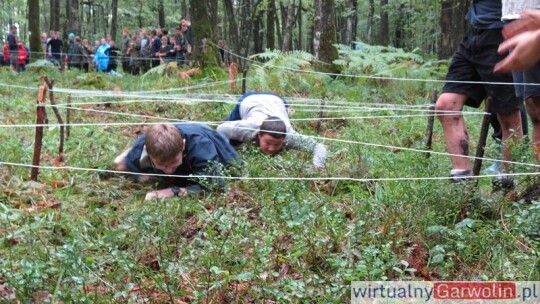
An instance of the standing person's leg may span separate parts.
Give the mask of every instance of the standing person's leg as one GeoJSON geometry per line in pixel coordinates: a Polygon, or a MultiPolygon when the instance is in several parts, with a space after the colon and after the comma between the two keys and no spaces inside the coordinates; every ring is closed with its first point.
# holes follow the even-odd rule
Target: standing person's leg
{"type": "Polygon", "coordinates": [[[521,85],[522,95],[525,100],[527,111],[531,120],[533,129],[532,139],[533,149],[536,159],[540,162],[540,84],[540,62],[538,62],[525,72],[519,73],[522,77],[521,85]]]}
{"type": "Polygon", "coordinates": [[[469,176],[471,167],[469,158],[460,156],[469,156],[469,138],[463,117],[461,113],[464,105],[475,107],[479,107],[484,99],[486,92],[483,85],[474,83],[480,81],[480,76],[477,72],[472,60],[473,52],[471,45],[475,40],[475,32],[469,31],[463,40],[458,49],[454,54],[446,77],[447,82],[442,89],[442,93],[436,102],[435,109],[439,112],[438,118],[442,125],[448,151],[451,155],[452,166],[451,175],[454,177],[453,182],[460,182],[459,176],[469,176]],[[444,111],[456,111],[455,115],[450,115],[444,111]]]}
{"type": "Polygon", "coordinates": [[[443,93],[438,99],[435,107],[438,112],[440,110],[438,118],[443,128],[444,135],[448,151],[451,155],[452,169],[454,173],[457,170],[470,171],[470,163],[469,158],[461,157],[459,155],[468,156],[469,154],[469,139],[462,113],[457,113],[454,115],[448,115],[450,111],[461,112],[467,99],[466,95],[455,93],[443,93]]]}

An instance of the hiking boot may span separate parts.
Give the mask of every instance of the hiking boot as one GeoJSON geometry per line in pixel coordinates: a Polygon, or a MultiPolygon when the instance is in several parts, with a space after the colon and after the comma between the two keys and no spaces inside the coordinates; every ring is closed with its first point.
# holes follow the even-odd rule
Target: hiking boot
{"type": "Polygon", "coordinates": [[[450,173],[451,180],[450,178],[451,183],[458,184],[465,184],[471,175],[471,174],[470,170],[451,170],[451,175],[450,173]]]}

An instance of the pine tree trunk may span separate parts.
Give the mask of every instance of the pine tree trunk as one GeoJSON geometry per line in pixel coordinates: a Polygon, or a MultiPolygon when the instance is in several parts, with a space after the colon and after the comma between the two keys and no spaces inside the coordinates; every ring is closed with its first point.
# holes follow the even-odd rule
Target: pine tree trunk
{"type": "Polygon", "coordinates": [[[219,21],[218,14],[218,1],[216,0],[207,0],[210,17],[212,28],[212,32],[214,36],[213,35],[212,39],[217,41],[216,36],[218,33],[218,25],[219,21]]]}
{"type": "Polygon", "coordinates": [[[302,0],[299,1],[299,2],[297,14],[297,18],[298,38],[298,44],[297,48],[298,50],[302,50],[303,48],[303,35],[302,8],[303,10],[302,4],[302,0]]]}
{"type": "Polygon", "coordinates": [[[261,53],[263,50],[263,37],[261,33],[262,15],[262,13],[258,12],[257,12],[254,18],[253,23],[253,32],[254,52],[257,53],[261,53]]]}
{"type": "Polygon", "coordinates": [[[468,27],[466,20],[464,18],[470,4],[470,0],[443,0],[441,4],[440,26],[441,30],[441,36],[437,53],[439,59],[445,59],[450,57],[458,47],[468,27]]]}
{"type": "Polygon", "coordinates": [[[276,11],[275,0],[269,0],[267,5],[266,26],[266,48],[271,49],[275,49],[275,25],[274,27],[276,16],[276,11]]]}
{"type": "Polygon", "coordinates": [[[294,15],[294,0],[289,0],[286,19],[285,26],[282,51],[285,52],[290,51],[291,47],[292,33],[292,27],[294,15]]]}
{"type": "Polygon", "coordinates": [[[190,12],[191,20],[196,20],[196,22],[192,28],[193,34],[193,55],[200,64],[204,66],[218,66],[218,53],[216,47],[210,41],[213,36],[212,31],[212,27],[210,17],[208,13],[207,6],[205,1],[191,1],[190,12]]]}
{"type": "Polygon", "coordinates": [[[39,19],[40,13],[39,0],[28,0],[27,6],[28,12],[28,26],[30,33],[29,41],[30,49],[36,52],[43,52],[40,38],[40,30],[39,19]]]}
{"type": "Polygon", "coordinates": [[[314,31],[314,37],[313,44],[314,48],[313,52],[318,60],[323,62],[320,64],[316,65],[316,70],[326,72],[334,73],[338,72],[337,68],[333,63],[334,60],[338,59],[338,52],[336,47],[334,46],[337,42],[336,35],[336,29],[334,21],[334,6],[335,8],[334,0],[315,0],[314,3],[315,10],[314,31]]]}
{"type": "Polygon", "coordinates": [[[366,39],[368,44],[372,45],[374,41],[373,36],[374,21],[375,5],[374,0],[369,0],[369,9],[367,21],[367,35],[366,39]]]}
{"type": "MultiPolygon", "coordinates": [[[[111,35],[114,41],[115,40],[117,39],[118,25],[118,0],[112,0],[111,7],[112,20],[111,21],[111,35]]],[[[78,0],[74,0],[76,1],[78,0]]]]}
{"type": "Polygon", "coordinates": [[[51,17],[50,25],[50,29],[55,31],[59,31],[60,29],[60,5],[59,0],[51,0],[50,3],[50,19],[51,17]]]}
{"type": "Polygon", "coordinates": [[[356,15],[357,13],[355,7],[356,0],[348,0],[347,4],[346,2],[346,7],[350,7],[352,11],[347,11],[347,13],[343,18],[343,29],[341,35],[341,43],[345,45],[351,45],[353,38],[353,29],[355,26],[356,15]]]}
{"type": "Polygon", "coordinates": [[[389,43],[389,29],[388,16],[388,12],[386,6],[388,4],[388,0],[380,0],[381,11],[380,18],[380,44],[386,47],[389,43]]]}
{"type": "MultiPolygon", "coordinates": [[[[159,0],[158,3],[157,7],[158,9],[158,19],[159,27],[161,28],[165,28],[166,26],[165,17],[165,13],[163,0],[159,0]]],[[[114,3],[114,0],[113,1],[114,3]]]]}
{"type": "MultiPolygon", "coordinates": [[[[235,17],[233,4],[232,0],[224,0],[225,13],[228,19],[230,38],[229,48],[236,54],[239,54],[240,47],[239,42],[239,37],[238,28],[235,17]]],[[[231,58],[233,62],[238,62],[237,56],[232,56],[231,58]]]]}

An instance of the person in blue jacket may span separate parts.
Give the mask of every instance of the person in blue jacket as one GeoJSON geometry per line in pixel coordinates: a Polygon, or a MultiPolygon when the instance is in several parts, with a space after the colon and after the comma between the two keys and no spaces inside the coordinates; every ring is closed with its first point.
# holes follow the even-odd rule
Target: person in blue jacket
{"type": "MultiPolygon", "coordinates": [[[[224,136],[204,124],[192,123],[185,124],[161,124],[151,126],[146,133],[139,137],[134,144],[115,159],[114,163],[117,170],[138,173],[144,173],[174,175],[170,180],[172,187],[147,193],[145,200],[175,196],[181,196],[198,193],[207,190],[188,175],[220,176],[220,165],[240,165],[241,161],[237,153],[224,136]]],[[[138,180],[142,182],[149,180],[149,175],[138,175],[138,180]]],[[[217,178],[217,184],[223,187],[223,181],[217,178]]]]}
{"type": "Polygon", "coordinates": [[[93,58],[93,61],[98,71],[103,71],[103,72],[107,71],[108,66],[109,62],[109,57],[110,47],[105,38],[103,38],[102,37],[100,46],[97,49],[93,58]]]}

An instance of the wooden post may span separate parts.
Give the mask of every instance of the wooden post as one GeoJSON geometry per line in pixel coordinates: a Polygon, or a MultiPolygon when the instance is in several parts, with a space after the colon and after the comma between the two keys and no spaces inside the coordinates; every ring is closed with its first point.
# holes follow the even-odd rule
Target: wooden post
{"type": "MultiPolygon", "coordinates": [[[[426,148],[426,149],[431,150],[432,148],[432,143],[433,133],[435,114],[435,104],[437,100],[437,90],[433,90],[430,108],[430,114],[428,117],[428,122],[426,132],[426,136],[424,141],[426,148]]],[[[431,155],[431,153],[426,153],[426,157],[429,158],[431,155]]]]}
{"type": "Polygon", "coordinates": [[[244,70],[243,68],[242,83],[242,94],[245,94],[246,92],[246,78],[248,70],[246,67],[244,70]]]}
{"type": "Polygon", "coordinates": [[[62,117],[57,107],[55,102],[53,89],[54,83],[54,79],[53,81],[49,81],[47,76],[45,76],[44,79],[48,87],[49,91],[49,96],[51,105],[59,124],[60,124],[60,135],[59,154],[58,161],[63,161],[64,141],[64,125],[62,117]]]}
{"type": "Polygon", "coordinates": [[[324,113],[325,99],[323,98],[320,103],[320,109],[318,113],[319,119],[316,127],[317,133],[320,133],[320,129],[322,124],[322,118],[324,117],[324,113]]]}
{"type": "Polygon", "coordinates": [[[70,135],[70,125],[71,107],[71,94],[68,94],[67,99],[67,104],[68,106],[66,110],[66,125],[67,123],[66,130],[66,140],[69,139],[70,135]]]}
{"type": "Polygon", "coordinates": [[[36,130],[34,144],[34,151],[32,163],[31,174],[30,179],[33,181],[37,181],[39,170],[41,154],[42,147],[43,133],[43,126],[45,118],[45,100],[47,92],[47,86],[40,86],[37,99],[36,116],[36,130]]]}
{"type": "Polygon", "coordinates": [[[484,117],[482,122],[480,135],[476,151],[475,159],[473,167],[473,176],[479,176],[480,171],[482,163],[482,159],[484,155],[484,151],[487,139],[491,117],[491,105],[492,101],[491,97],[488,97],[485,102],[485,110],[487,114],[484,117]]]}

